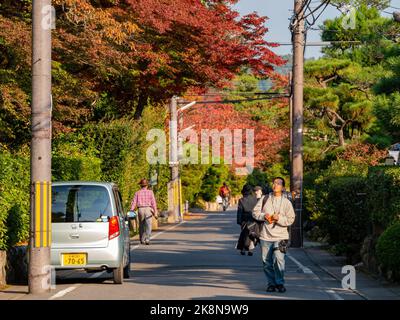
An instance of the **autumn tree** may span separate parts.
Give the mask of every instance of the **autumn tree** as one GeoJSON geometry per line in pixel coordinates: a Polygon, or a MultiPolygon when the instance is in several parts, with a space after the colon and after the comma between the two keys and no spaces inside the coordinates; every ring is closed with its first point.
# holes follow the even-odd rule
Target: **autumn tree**
{"type": "MultiPolygon", "coordinates": [[[[245,140],[245,129],[254,129],[254,162],[255,166],[265,167],[279,160],[279,152],[286,142],[288,135],[288,128],[279,128],[273,129],[259,121],[253,120],[250,114],[244,112],[240,112],[235,109],[233,105],[225,104],[203,104],[200,102],[185,113],[184,118],[184,127],[194,126],[194,129],[198,135],[199,142],[201,138],[201,130],[205,129],[222,131],[227,128],[231,133],[236,129],[242,129],[243,131],[242,149],[244,154],[245,144],[250,142],[245,140]]],[[[223,159],[224,140],[221,144],[220,154],[223,159]]]]}
{"type": "Polygon", "coordinates": [[[205,88],[212,87],[220,88],[226,85],[242,67],[250,67],[255,74],[266,76],[274,76],[273,67],[284,63],[283,59],[273,53],[269,47],[274,46],[263,39],[268,29],[264,26],[267,17],[259,17],[255,12],[239,19],[239,14],[229,6],[237,1],[211,1],[187,0],[172,1],[150,0],[128,0],[132,7],[137,20],[143,31],[138,36],[138,60],[136,66],[137,73],[132,76],[132,84],[138,92],[138,102],[135,113],[136,118],[140,117],[141,112],[148,102],[164,101],[175,94],[180,95],[189,89],[195,87],[205,88]]]}

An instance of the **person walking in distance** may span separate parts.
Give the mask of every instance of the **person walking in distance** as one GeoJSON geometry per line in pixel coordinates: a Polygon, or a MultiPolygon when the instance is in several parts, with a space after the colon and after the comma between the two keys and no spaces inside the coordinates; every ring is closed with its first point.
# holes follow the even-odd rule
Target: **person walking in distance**
{"type": "Polygon", "coordinates": [[[295,215],[292,203],[287,198],[283,196],[282,192],[285,185],[285,180],[280,177],[273,178],[273,192],[268,198],[263,206],[263,200],[264,196],[258,201],[253,211],[253,218],[259,221],[264,221],[263,225],[260,231],[260,239],[263,267],[268,283],[267,288],[267,292],[275,292],[277,289],[281,294],[287,290],[284,285],[285,257],[289,238],[288,227],[294,223],[295,215]]]}
{"type": "Polygon", "coordinates": [[[223,186],[220,187],[219,191],[219,195],[220,195],[222,199],[223,211],[227,211],[225,210],[229,207],[229,203],[231,191],[227,185],[226,181],[225,183],[224,181],[223,186]]]}
{"type": "Polygon", "coordinates": [[[253,249],[255,248],[255,244],[253,240],[250,235],[250,231],[248,226],[254,222],[252,215],[252,211],[257,203],[257,198],[253,193],[253,189],[251,185],[245,184],[243,187],[241,192],[243,197],[239,199],[237,213],[237,224],[241,226],[241,231],[237,245],[237,249],[240,250],[241,255],[245,255],[246,251],[248,251],[248,255],[251,256],[253,255],[253,249]]]}
{"type": "Polygon", "coordinates": [[[152,221],[153,215],[157,220],[158,216],[157,211],[157,206],[155,198],[153,191],[148,189],[148,182],[146,179],[142,179],[139,183],[141,189],[135,193],[134,197],[131,203],[131,212],[138,208],[139,228],[139,235],[141,244],[150,245],[150,240],[152,228],[152,221]]]}

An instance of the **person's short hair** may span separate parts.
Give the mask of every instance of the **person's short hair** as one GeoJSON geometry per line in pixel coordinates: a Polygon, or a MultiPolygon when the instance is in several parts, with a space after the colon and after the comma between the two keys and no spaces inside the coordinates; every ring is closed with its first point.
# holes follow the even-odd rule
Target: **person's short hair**
{"type": "Polygon", "coordinates": [[[261,190],[262,191],[263,190],[261,186],[255,186],[254,188],[254,192],[257,191],[261,190]]]}
{"type": "Polygon", "coordinates": [[[279,176],[277,177],[276,177],[271,181],[273,182],[278,179],[282,181],[282,186],[285,187],[285,182],[284,178],[283,178],[279,176]]]}
{"type": "Polygon", "coordinates": [[[243,187],[241,192],[243,196],[245,196],[253,193],[251,192],[253,191],[251,185],[247,184],[246,183],[243,187]]]}

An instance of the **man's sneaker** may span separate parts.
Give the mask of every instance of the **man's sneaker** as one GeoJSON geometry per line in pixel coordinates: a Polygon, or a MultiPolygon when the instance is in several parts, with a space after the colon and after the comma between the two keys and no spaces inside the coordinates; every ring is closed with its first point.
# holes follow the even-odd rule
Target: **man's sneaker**
{"type": "Polygon", "coordinates": [[[286,292],[286,287],[285,289],[284,285],[277,285],[276,288],[278,291],[278,292],[282,293],[286,292]]]}
{"type": "Polygon", "coordinates": [[[245,251],[243,250],[241,251],[240,252],[241,255],[245,255],[245,251]]]}
{"type": "Polygon", "coordinates": [[[146,245],[149,245],[150,243],[151,242],[147,239],[145,242],[146,245]]]}
{"type": "Polygon", "coordinates": [[[266,290],[268,292],[275,292],[276,291],[276,287],[273,285],[269,285],[266,290]]]}
{"type": "Polygon", "coordinates": [[[253,252],[249,251],[248,254],[248,256],[253,256],[253,252]]]}

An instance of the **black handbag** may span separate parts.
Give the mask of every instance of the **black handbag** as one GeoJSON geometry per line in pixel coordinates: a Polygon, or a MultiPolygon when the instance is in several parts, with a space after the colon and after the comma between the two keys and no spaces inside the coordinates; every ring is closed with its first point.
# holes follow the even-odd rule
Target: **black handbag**
{"type": "Polygon", "coordinates": [[[253,221],[249,223],[248,222],[247,227],[249,231],[249,238],[253,241],[259,240],[261,229],[263,226],[263,222],[255,221],[253,221]]]}

